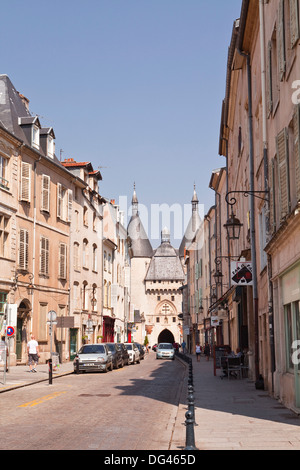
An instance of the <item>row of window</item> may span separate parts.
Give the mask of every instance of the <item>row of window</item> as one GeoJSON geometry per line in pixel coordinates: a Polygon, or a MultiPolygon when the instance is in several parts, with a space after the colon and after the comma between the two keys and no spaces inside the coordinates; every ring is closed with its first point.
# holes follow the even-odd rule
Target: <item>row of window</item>
{"type": "MultiPolygon", "coordinates": [[[[29,267],[29,231],[25,229],[20,229],[19,238],[18,262],[18,266],[20,270],[28,271],[29,267]]],[[[41,236],[40,239],[40,274],[47,276],[49,275],[49,259],[50,261],[49,252],[49,239],[45,237],[41,236]]],[[[67,245],[64,243],[59,243],[58,250],[58,278],[65,280],[67,277],[67,245]]]]}

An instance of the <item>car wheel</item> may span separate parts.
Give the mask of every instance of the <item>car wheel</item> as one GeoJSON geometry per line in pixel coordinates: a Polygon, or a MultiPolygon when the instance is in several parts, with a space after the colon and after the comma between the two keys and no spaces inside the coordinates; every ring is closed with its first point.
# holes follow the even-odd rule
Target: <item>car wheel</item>
{"type": "Polygon", "coordinates": [[[122,359],[120,366],[118,367],[123,368],[124,366],[124,362],[122,359]]]}
{"type": "Polygon", "coordinates": [[[140,364],[140,359],[138,359],[137,362],[137,364],[140,364]]]}

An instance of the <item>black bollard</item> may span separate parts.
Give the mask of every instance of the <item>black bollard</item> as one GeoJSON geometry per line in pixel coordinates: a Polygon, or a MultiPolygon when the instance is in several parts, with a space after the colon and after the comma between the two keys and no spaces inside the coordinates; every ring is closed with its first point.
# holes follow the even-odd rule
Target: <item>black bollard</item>
{"type": "Polygon", "coordinates": [[[194,426],[194,421],[193,416],[191,411],[187,411],[185,415],[186,419],[185,426],[186,424],[186,445],[185,450],[197,450],[196,446],[195,445],[194,426]]]}
{"type": "Polygon", "coordinates": [[[53,384],[52,383],[52,358],[48,360],[49,366],[49,385],[53,384]]]}
{"type": "Polygon", "coordinates": [[[76,374],[79,374],[79,358],[77,358],[76,361],[76,374]]]}

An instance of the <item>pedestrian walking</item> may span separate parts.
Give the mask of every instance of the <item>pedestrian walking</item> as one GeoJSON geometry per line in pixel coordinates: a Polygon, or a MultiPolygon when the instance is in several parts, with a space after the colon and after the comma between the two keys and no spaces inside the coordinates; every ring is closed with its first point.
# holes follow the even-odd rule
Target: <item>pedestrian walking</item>
{"type": "Polygon", "coordinates": [[[38,343],[35,339],[34,335],[31,335],[31,340],[27,343],[28,359],[29,366],[30,372],[37,372],[36,368],[38,363],[38,358],[40,357],[39,352],[39,348],[38,343]]]}
{"type": "Polygon", "coordinates": [[[210,347],[208,343],[206,341],[204,349],[204,355],[206,356],[206,360],[209,361],[210,353],[210,347]]]}
{"type": "Polygon", "coordinates": [[[199,343],[197,343],[196,346],[196,352],[197,362],[201,362],[200,361],[201,348],[199,343]]]}
{"type": "Polygon", "coordinates": [[[184,340],[181,345],[183,354],[185,354],[186,343],[184,340]]]}

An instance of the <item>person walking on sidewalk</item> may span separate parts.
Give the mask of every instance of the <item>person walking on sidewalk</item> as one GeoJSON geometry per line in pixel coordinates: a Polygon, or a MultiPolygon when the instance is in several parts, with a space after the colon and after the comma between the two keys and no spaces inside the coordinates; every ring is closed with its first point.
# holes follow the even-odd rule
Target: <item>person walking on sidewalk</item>
{"type": "Polygon", "coordinates": [[[181,345],[183,354],[185,354],[186,343],[184,340],[181,345]]]}
{"type": "Polygon", "coordinates": [[[37,372],[36,368],[37,366],[39,355],[39,348],[38,343],[35,339],[34,335],[31,335],[31,340],[27,343],[27,347],[29,362],[29,368],[31,372],[37,372]]]}
{"type": "Polygon", "coordinates": [[[200,361],[201,348],[199,343],[199,341],[196,345],[196,349],[195,353],[196,351],[197,362],[201,362],[200,361]]]}
{"type": "Polygon", "coordinates": [[[210,353],[210,347],[208,343],[206,341],[204,349],[204,355],[206,356],[206,360],[209,361],[210,353]]]}

